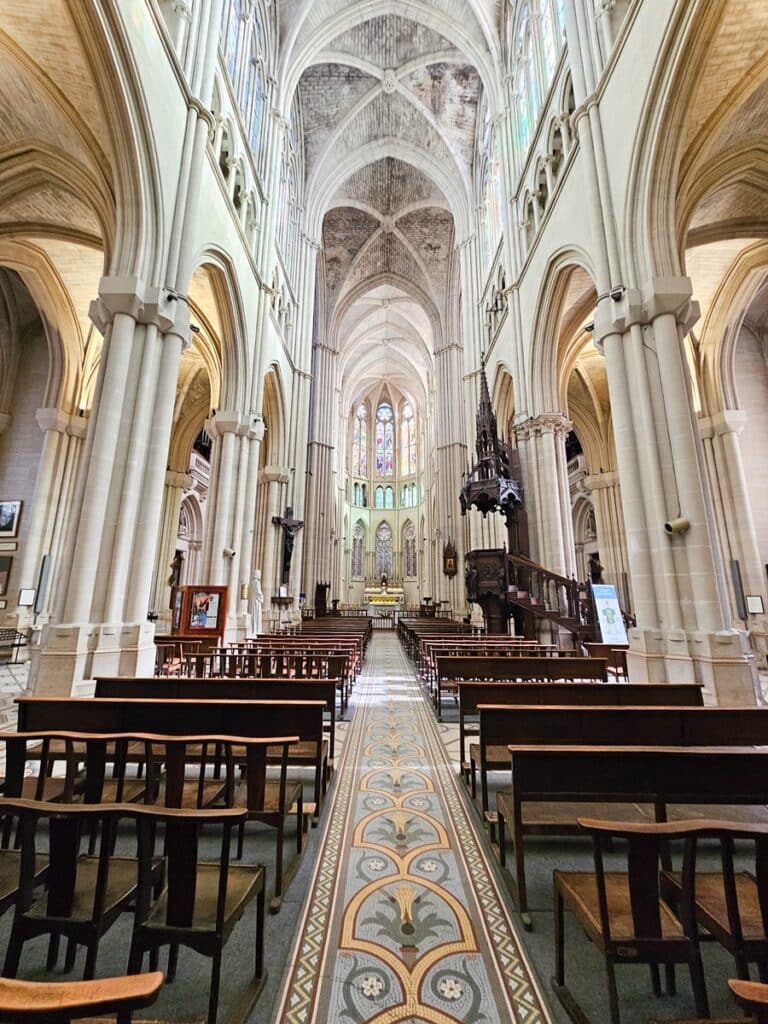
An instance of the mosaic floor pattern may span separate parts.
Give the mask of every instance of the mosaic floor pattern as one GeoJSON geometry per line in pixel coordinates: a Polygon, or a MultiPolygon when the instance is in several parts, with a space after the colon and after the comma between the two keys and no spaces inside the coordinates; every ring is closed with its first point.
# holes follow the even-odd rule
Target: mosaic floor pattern
{"type": "Polygon", "coordinates": [[[347,733],[319,858],[275,1020],[281,1024],[337,1024],[457,1024],[463,1022],[546,1024],[550,1019],[474,827],[462,800],[452,764],[408,662],[393,634],[377,635],[370,644],[363,677],[357,688],[356,712],[347,733]]]}

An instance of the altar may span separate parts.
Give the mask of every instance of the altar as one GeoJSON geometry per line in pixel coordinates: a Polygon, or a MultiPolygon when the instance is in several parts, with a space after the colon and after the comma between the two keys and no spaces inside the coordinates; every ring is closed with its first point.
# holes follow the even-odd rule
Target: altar
{"type": "Polygon", "coordinates": [[[369,617],[383,617],[392,616],[396,618],[402,611],[404,606],[404,591],[402,586],[384,583],[374,586],[366,586],[364,593],[364,599],[369,617]]]}

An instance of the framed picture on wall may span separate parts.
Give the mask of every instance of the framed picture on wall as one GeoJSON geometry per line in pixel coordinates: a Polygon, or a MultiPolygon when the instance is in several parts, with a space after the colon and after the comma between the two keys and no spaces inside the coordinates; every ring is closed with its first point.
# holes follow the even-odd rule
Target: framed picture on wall
{"type": "Polygon", "coordinates": [[[197,590],[192,593],[191,603],[190,630],[199,629],[216,630],[218,626],[220,594],[206,590],[197,590]]]}
{"type": "Polygon", "coordinates": [[[8,583],[12,562],[12,558],[9,556],[0,556],[0,595],[5,595],[7,592],[8,583]]]}
{"type": "Polygon", "coordinates": [[[19,500],[2,500],[0,503],[0,538],[12,538],[17,536],[23,501],[19,500]]]}

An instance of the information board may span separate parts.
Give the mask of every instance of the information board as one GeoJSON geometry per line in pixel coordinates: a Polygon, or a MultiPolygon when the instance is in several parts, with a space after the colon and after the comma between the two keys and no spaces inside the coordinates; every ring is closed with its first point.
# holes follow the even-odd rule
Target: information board
{"type": "Polygon", "coordinates": [[[592,589],[601,635],[601,641],[607,644],[626,645],[628,641],[624,622],[615,587],[608,584],[592,584],[592,589]]]}

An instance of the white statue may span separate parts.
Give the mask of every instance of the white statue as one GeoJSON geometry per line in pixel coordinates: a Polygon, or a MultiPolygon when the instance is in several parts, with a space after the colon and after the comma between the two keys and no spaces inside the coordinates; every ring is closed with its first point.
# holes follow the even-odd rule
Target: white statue
{"type": "Polygon", "coordinates": [[[262,631],[262,611],[264,599],[261,583],[261,571],[254,569],[249,594],[249,611],[250,627],[249,636],[254,637],[259,635],[262,631]]]}

